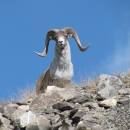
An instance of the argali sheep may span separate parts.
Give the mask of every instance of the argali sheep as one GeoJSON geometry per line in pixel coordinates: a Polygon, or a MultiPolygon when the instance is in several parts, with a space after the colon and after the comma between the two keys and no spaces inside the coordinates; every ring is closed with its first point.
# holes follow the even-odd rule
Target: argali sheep
{"type": "Polygon", "coordinates": [[[34,52],[39,55],[43,57],[47,55],[49,43],[50,40],[54,40],[56,41],[55,48],[55,57],[51,64],[49,68],[46,72],[41,75],[36,84],[36,94],[38,95],[45,92],[46,89],[48,85],[54,85],[58,87],[63,87],[68,84],[69,84],[73,76],[73,65],[71,61],[71,57],[70,46],[68,42],[68,38],[73,37],[75,40],[80,50],[80,51],[84,52],[83,51],[87,50],[90,45],[91,44],[87,45],[89,46],[83,47],[82,46],[79,39],[77,34],[75,30],[74,29],[69,27],[66,27],[60,30],[56,29],[49,30],[46,36],[45,45],[44,51],[41,53],[34,52]]]}

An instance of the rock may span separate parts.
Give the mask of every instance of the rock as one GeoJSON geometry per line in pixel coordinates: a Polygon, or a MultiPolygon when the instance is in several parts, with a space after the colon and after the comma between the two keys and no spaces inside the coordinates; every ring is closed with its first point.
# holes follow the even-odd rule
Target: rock
{"type": "Polygon", "coordinates": [[[29,105],[22,105],[18,107],[18,109],[22,109],[26,111],[29,111],[29,105]]]}
{"type": "Polygon", "coordinates": [[[53,93],[50,93],[54,90],[49,91],[48,93],[44,93],[35,98],[30,105],[30,110],[33,110],[38,108],[42,108],[43,106],[47,108],[48,106],[52,106],[53,104],[58,102],[70,100],[79,95],[81,95],[80,92],[79,92],[72,88],[68,88],[60,89],[58,88],[56,92],[55,89],[53,93]]]}
{"type": "Polygon", "coordinates": [[[125,85],[129,84],[127,85],[129,86],[130,81],[130,77],[125,76],[121,77],[119,74],[118,76],[125,85]]]}
{"type": "Polygon", "coordinates": [[[54,108],[52,109],[57,109],[61,111],[70,110],[74,108],[74,104],[67,102],[59,102],[57,103],[52,106],[54,108]]]}
{"type": "Polygon", "coordinates": [[[51,123],[54,124],[55,124],[60,121],[60,115],[57,114],[55,115],[51,118],[51,123]]]}
{"type": "Polygon", "coordinates": [[[10,103],[4,106],[4,111],[3,112],[6,117],[8,117],[8,119],[11,119],[12,113],[14,113],[16,110],[18,106],[19,105],[15,104],[10,103]]]}
{"type": "Polygon", "coordinates": [[[130,98],[124,98],[126,99],[122,99],[118,100],[118,103],[126,105],[124,104],[130,104],[130,98]]]}
{"type": "Polygon", "coordinates": [[[90,111],[89,112],[85,112],[87,113],[80,119],[86,121],[90,123],[91,121],[91,123],[102,124],[100,123],[104,120],[104,116],[102,112],[90,111]]]}
{"type": "Polygon", "coordinates": [[[89,85],[84,87],[63,88],[59,88],[55,86],[48,86],[45,93],[38,95],[36,98],[35,95],[31,96],[30,100],[22,101],[13,101],[10,103],[0,103],[0,130],[126,130],[130,129],[130,119],[129,115],[130,111],[130,95],[129,91],[130,87],[125,85],[115,76],[101,75],[96,85],[96,81],[92,89],[89,85]]]}
{"type": "Polygon", "coordinates": [[[11,121],[6,118],[1,115],[3,114],[0,114],[0,130],[13,130],[15,128],[11,125],[11,121]]]}
{"type": "Polygon", "coordinates": [[[77,124],[86,113],[88,111],[89,111],[87,107],[85,108],[80,108],[75,114],[72,118],[74,124],[77,124]]]}
{"type": "MultiPolygon", "coordinates": [[[[47,114],[43,113],[44,114],[36,114],[38,115],[42,115],[46,118],[51,121],[52,124],[52,120],[55,115],[54,113],[47,114]]],[[[55,120],[57,120],[56,118],[55,120]]]]}
{"type": "Polygon", "coordinates": [[[19,105],[27,105],[30,104],[25,101],[12,101],[12,103],[19,105]]]}
{"type": "Polygon", "coordinates": [[[73,117],[78,110],[79,109],[75,108],[71,110],[69,116],[71,119],[73,117]]]}
{"type": "Polygon", "coordinates": [[[36,115],[30,111],[27,112],[23,114],[15,120],[15,122],[17,125],[18,126],[21,128],[24,128],[25,127],[30,123],[36,118],[36,115]]]}
{"type": "Polygon", "coordinates": [[[91,110],[92,108],[95,109],[99,107],[97,103],[89,102],[86,103],[82,105],[85,107],[89,107],[91,110]]]}
{"type": "Polygon", "coordinates": [[[47,114],[55,113],[55,114],[60,112],[58,111],[60,110],[54,109],[51,107],[46,108],[48,109],[44,109],[44,112],[47,114]]]}
{"type": "Polygon", "coordinates": [[[26,130],[51,130],[51,128],[50,121],[43,116],[41,115],[38,116],[34,119],[36,120],[34,120],[30,123],[29,124],[26,128],[26,130]]]}
{"type": "Polygon", "coordinates": [[[66,119],[63,121],[63,125],[57,130],[75,130],[75,126],[74,128],[71,124],[72,121],[67,118],[68,119],[66,119]]]}
{"type": "Polygon", "coordinates": [[[52,129],[50,130],[59,130],[58,127],[59,129],[62,125],[62,122],[60,120],[59,122],[53,125],[52,124],[52,129]]]}
{"type": "Polygon", "coordinates": [[[68,101],[75,98],[75,97],[80,96],[81,96],[81,94],[78,90],[77,92],[74,88],[67,88],[61,91],[58,91],[58,94],[64,99],[62,100],[68,101]]]}
{"type": "Polygon", "coordinates": [[[77,96],[67,101],[69,101],[69,102],[82,104],[91,100],[90,96],[88,95],[79,95],[81,96],[77,96]]]}
{"type": "Polygon", "coordinates": [[[94,125],[92,128],[92,130],[102,130],[104,129],[100,126],[102,125],[96,124],[98,125],[94,125]]]}
{"type": "Polygon", "coordinates": [[[69,117],[70,113],[70,110],[65,110],[67,111],[64,111],[60,113],[59,113],[61,121],[62,120],[63,120],[69,117]]]}
{"type": "Polygon", "coordinates": [[[11,117],[11,121],[12,119],[13,121],[17,119],[19,117],[27,111],[22,109],[18,109],[16,110],[15,110],[11,117]]]}
{"type": "Polygon", "coordinates": [[[77,126],[76,130],[103,130],[101,126],[97,124],[89,122],[84,121],[80,121],[77,126]]]}
{"type": "Polygon", "coordinates": [[[63,119],[62,126],[57,130],[74,130],[74,127],[71,126],[72,121],[67,118],[64,120],[63,119]]]}
{"type": "Polygon", "coordinates": [[[30,110],[32,110],[45,107],[46,108],[53,105],[55,103],[63,100],[62,97],[57,93],[55,92],[51,94],[46,93],[42,94],[41,94],[33,100],[29,106],[30,108],[30,110]]]}
{"type": "Polygon", "coordinates": [[[101,76],[100,74],[99,80],[97,84],[97,87],[99,91],[98,92],[98,93],[101,97],[105,99],[113,97],[118,95],[118,90],[122,88],[126,88],[125,87],[123,83],[119,78],[115,76],[111,76],[103,74],[101,76]]]}
{"type": "Polygon", "coordinates": [[[117,105],[117,100],[115,99],[105,99],[107,100],[100,101],[99,104],[100,106],[107,107],[108,108],[113,107],[117,105]]]}
{"type": "Polygon", "coordinates": [[[119,95],[129,95],[130,93],[130,88],[126,88],[124,89],[120,89],[118,92],[119,95]]]}

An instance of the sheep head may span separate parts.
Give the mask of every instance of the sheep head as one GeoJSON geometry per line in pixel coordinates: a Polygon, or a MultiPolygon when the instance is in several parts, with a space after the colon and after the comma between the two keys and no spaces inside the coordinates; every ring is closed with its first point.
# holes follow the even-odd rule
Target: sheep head
{"type": "Polygon", "coordinates": [[[59,47],[59,48],[64,49],[64,48],[67,43],[68,38],[73,37],[75,40],[80,50],[80,51],[84,51],[87,50],[90,45],[90,43],[88,46],[84,47],[83,48],[76,32],[73,28],[67,27],[60,30],[56,29],[53,29],[49,31],[48,32],[46,36],[45,45],[44,51],[41,53],[35,52],[34,50],[34,52],[40,56],[46,56],[48,51],[49,41],[51,40],[55,40],[57,44],[59,47]]]}

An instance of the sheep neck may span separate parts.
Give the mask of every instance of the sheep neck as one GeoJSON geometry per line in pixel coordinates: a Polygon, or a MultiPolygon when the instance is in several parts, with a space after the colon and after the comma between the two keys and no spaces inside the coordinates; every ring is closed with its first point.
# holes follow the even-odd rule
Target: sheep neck
{"type": "Polygon", "coordinates": [[[70,47],[68,43],[63,50],[59,49],[56,44],[55,51],[55,57],[51,65],[50,70],[50,74],[51,78],[56,79],[60,79],[71,80],[71,79],[73,75],[73,65],[71,61],[71,56],[70,47]]]}

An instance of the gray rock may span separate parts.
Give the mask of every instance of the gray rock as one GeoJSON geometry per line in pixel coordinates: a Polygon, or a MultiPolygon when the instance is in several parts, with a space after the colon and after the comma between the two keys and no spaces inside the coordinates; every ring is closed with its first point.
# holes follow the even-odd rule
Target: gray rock
{"type": "Polygon", "coordinates": [[[72,118],[74,124],[77,124],[86,113],[88,110],[88,108],[86,107],[84,108],[80,108],[75,114],[72,118]]]}
{"type": "Polygon", "coordinates": [[[74,88],[66,88],[65,90],[59,91],[58,90],[58,94],[63,98],[63,100],[67,101],[73,99],[78,96],[81,96],[81,94],[78,90],[77,92],[74,88]]]}
{"type": "Polygon", "coordinates": [[[34,119],[36,120],[34,120],[29,124],[28,125],[26,128],[26,130],[51,130],[51,128],[50,121],[43,116],[41,115],[38,116],[34,119]]]}
{"type": "Polygon", "coordinates": [[[50,130],[57,130],[62,126],[62,122],[60,120],[59,122],[53,125],[52,124],[52,129],[50,130]]]}
{"type": "Polygon", "coordinates": [[[29,105],[22,105],[18,107],[18,109],[22,109],[26,111],[30,110],[29,109],[29,105]]]}
{"type": "Polygon", "coordinates": [[[129,95],[130,93],[130,88],[126,88],[124,89],[120,89],[118,92],[119,95],[129,95]]]}
{"type": "Polygon", "coordinates": [[[70,100],[77,96],[81,96],[81,93],[77,91],[73,88],[65,88],[63,89],[57,89],[57,91],[54,91],[52,94],[52,91],[47,93],[44,93],[35,98],[30,105],[30,110],[39,109],[37,108],[42,108],[44,106],[46,108],[48,108],[48,106],[52,106],[53,104],[58,102],[70,100]]]}
{"type": "Polygon", "coordinates": [[[45,107],[46,108],[54,104],[55,103],[63,100],[61,96],[56,92],[55,92],[51,94],[45,93],[40,95],[33,100],[30,105],[30,110],[32,110],[45,107]]]}
{"type": "Polygon", "coordinates": [[[86,113],[82,118],[82,120],[93,123],[97,124],[101,124],[104,119],[104,116],[102,112],[90,111],[86,113]]]}
{"type": "Polygon", "coordinates": [[[36,115],[30,111],[27,112],[23,114],[15,120],[16,125],[21,128],[24,128],[25,127],[30,123],[36,118],[36,115]]]}
{"type": "Polygon", "coordinates": [[[102,130],[104,129],[100,126],[102,125],[97,124],[93,126],[92,129],[93,130],[102,130]]]}
{"type": "Polygon", "coordinates": [[[123,83],[119,78],[115,76],[111,76],[103,74],[101,76],[100,74],[99,80],[97,84],[97,87],[99,91],[98,92],[98,93],[101,97],[105,99],[113,97],[118,95],[118,90],[122,88],[126,88],[125,87],[123,83]]]}
{"type": "Polygon", "coordinates": [[[4,112],[3,112],[6,117],[8,117],[8,119],[11,119],[12,113],[14,113],[16,110],[18,106],[19,105],[15,104],[10,103],[4,106],[4,112]]]}
{"type": "Polygon", "coordinates": [[[57,109],[62,111],[69,110],[70,110],[74,108],[74,104],[67,102],[59,102],[57,103],[52,106],[54,108],[52,109],[57,109]]]}
{"type": "Polygon", "coordinates": [[[69,120],[67,117],[64,121],[63,119],[62,126],[57,130],[74,130],[74,127],[71,126],[72,120],[69,120]]]}
{"type": "Polygon", "coordinates": [[[60,113],[59,113],[61,121],[62,120],[63,120],[69,117],[70,113],[70,110],[65,110],[67,111],[64,111],[60,113]]]}
{"type": "Polygon", "coordinates": [[[69,114],[69,117],[72,118],[78,110],[79,109],[75,108],[71,110],[69,114]]]}
{"type": "Polygon", "coordinates": [[[51,107],[53,106],[49,107],[46,109],[44,109],[44,113],[48,114],[52,113],[56,113],[54,114],[59,113],[59,110],[55,109],[54,109],[51,107]]]}
{"type": "Polygon", "coordinates": [[[64,120],[63,119],[62,126],[57,130],[75,130],[75,126],[74,128],[71,124],[72,122],[73,121],[67,118],[64,120]]]}
{"type": "MultiPolygon", "coordinates": [[[[39,115],[43,115],[43,116],[51,121],[52,121],[52,118],[56,115],[53,113],[48,114],[42,113],[44,114],[36,114],[39,115]]],[[[57,120],[57,119],[56,118],[56,120],[57,120]]]]}
{"type": "Polygon", "coordinates": [[[55,115],[51,118],[51,123],[54,124],[55,124],[60,121],[60,115],[57,114],[55,115]]]}
{"type": "Polygon", "coordinates": [[[95,109],[99,107],[97,103],[89,102],[85,103],[81,106],[85,107],[89,107],[91,109],[95,109]]]}
{"type": "Polygon", "coordinates": [[[11,121],[6,118],[1,115],[3,114],[0,114],[0,130],[13,130],[14,127],[11,125],[11,121]]]}
{"type": "Polygon", "coordinates": [[[124,104],[130,104],[130,98],[124,98],[126,99],[122,99],[118,100],[118,103],[126,105],[124,104]]]}
{"type": "Polygon", "coordinates": [[[77,96],[72,99],[67,100],[69,101],[69,102],[82,104],[91,100],[89,95],[79,95],[81,96],[77,96]]]}
{"type": "Polygon", "coordinates": [[[13,120],[13,121],[17,119],[19,117],[27,111],[22,109],[18,109],[16,110],[15,110],[11,116],[11,120],[13,120]]]}
{"type": "Polygon", "coordinates": [[[77,126],[76,129],[77,130],[103,130],[101,126],[92,122],[82,121],[80,121],[77,126]]]}
{"type": "Polygon", "coordinates": [[[25,101],[12,101],[12,103],[19,105],[27,105],[30,104],[25,101]]]}

